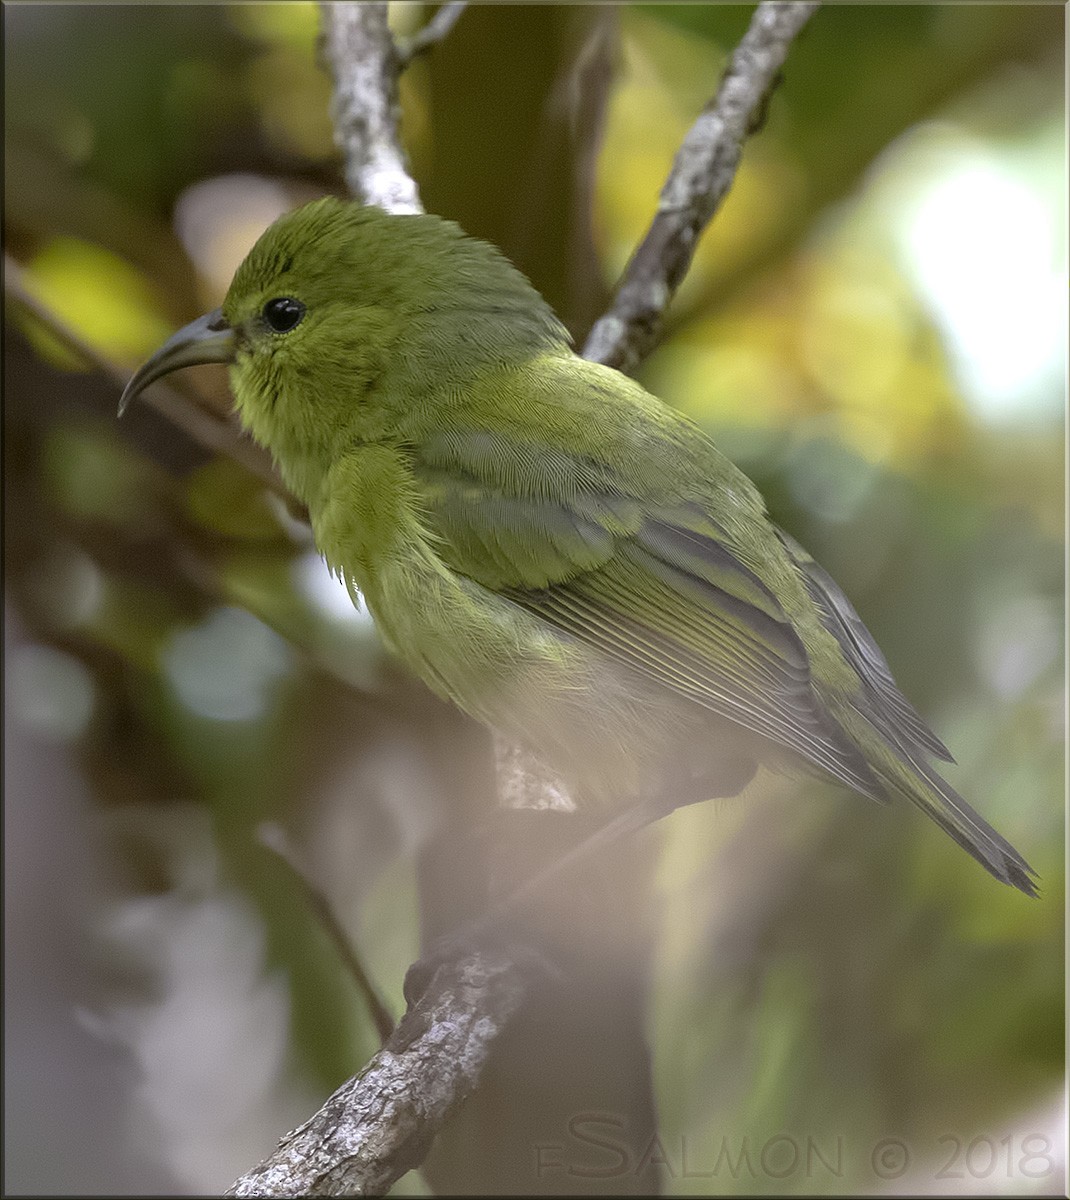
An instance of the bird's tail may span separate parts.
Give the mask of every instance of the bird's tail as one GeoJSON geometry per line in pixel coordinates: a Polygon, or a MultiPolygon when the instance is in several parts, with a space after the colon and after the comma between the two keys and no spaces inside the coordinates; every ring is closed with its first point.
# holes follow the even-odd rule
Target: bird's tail
{"type": "Polygon", "coordinates": [[[993,828],[922,758],[899,748],[902,757],[876,767],[876,773],[891,794],[905,797],[918,807],[995,877],[1032,897],[1037,897],[1036,873],[1012,845],[993,828]]]}
{"type": "Polygon", "coordinates": [[[876,799],[901,795],[921,809],[995,877],[1031,896],[1037,896],[1035,874],[1018,852],[1005,840],[928,764],[930,756],[952,762],[950,753],[901,693],[880,650],[841,589],[795,540],[778,530],[782,542],[799,569],[826,629],[835,637],[846,660],[858,676],[860,688],[847,704],[833,700],[831,707],[848,738],[864,755],[876,786],[859,788],[876,799]]]}

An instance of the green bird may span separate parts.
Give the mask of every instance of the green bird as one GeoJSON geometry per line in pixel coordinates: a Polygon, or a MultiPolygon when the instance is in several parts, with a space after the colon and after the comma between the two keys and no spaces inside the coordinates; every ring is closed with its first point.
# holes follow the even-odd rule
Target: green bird
{"type": "Polygon", "coordinates": [[[362,595],[387,645],[433,690],[538,758],[582,805],[669,810],[686,802],[737,794],[761,766],[826,775],[879,802],[900,796],[916,804],[999,880],[1035,896],[1032,868],[933,769],[932,760],[952,757],[897,687],[881,651],[838,586],[792,538],[769,522],[760,493],[700,429],[623,374],[575,355],[564,328],[535,289],[496,249],[433,215],[390,215],[374,208],[326,197],[282,216],[265,232],[238,269],[221,308],[181,329],[130,379],[119,412],[150,382],[186,364],[227,361],[240,422],[272,455],[289,489],[307,505],[318,549],[357,601],[362,595]]]}

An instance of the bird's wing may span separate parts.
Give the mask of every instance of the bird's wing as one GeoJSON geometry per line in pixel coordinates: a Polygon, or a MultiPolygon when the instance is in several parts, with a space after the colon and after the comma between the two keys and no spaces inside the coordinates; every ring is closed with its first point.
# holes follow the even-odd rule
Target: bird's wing
{"type": "Polygon", "coordinates": [[[668,689],[790,749],[855,789],[880,799],[883,791],[812,685],[810,658],[801,637],[768,584],[736,554],[707,506],[663,496],[636,496],[633,482],[616,477],[609,468],[558,450],[527,453],[513,442],[482,432],[469,436],[452,433],[448,456],[427,454],[415,464],[429,530],[444,561],[455,570],[668,689]]]}
{"type": "Polygon", "coordinates": [[[946,746],[927,725],[897,686],[882,652],[847,598],[832,577],[820,567],[798,542],[779,528],[777,533],[792,559],[802,570],[805,584],[826,628],[836,637],[848,661],[859,677],[867,693],[869,715],[895,745],[897,741],[914,754],[931,755],[949,763],[955,761],[946,746]]]}

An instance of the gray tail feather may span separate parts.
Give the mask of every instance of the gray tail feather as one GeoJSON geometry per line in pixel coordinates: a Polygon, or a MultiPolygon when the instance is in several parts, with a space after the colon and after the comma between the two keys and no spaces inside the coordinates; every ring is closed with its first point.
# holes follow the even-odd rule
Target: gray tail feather
{"type": "Polygon", "coordinates": [[[909,755],[909,765],[916,774],[909,782],[903,778],[884,776],[884,781],[892,791],[907,798],[917,806],[995,877],[1032,897],[1038,896],[1036,873],[1012,845],[993,828],[933,769],[914,755],[909,755]]]}
{"type": "MultiPolygon", "coordinates": [[[[977,814],[956,791],[927,764],[928,755],[951,762],[951,754],[898,689],[883,654],[839,586],[793,538],[778,529],[783,544],[802,572],[805,584],[827,630],[837,639],[841,650],[861,682],[861,691],[847,711],[838,714],[855,746],[868,745],[874,732],[882,738],[893,760],[867,761],[887,792],[907,797],[998,879],[1036,897],[1035,873],[1016,850],[977,814]],[[866,738],[850,735],[863,733],[854,723],[859,715],[870,727],[866,738]]],[[[875,794],[866,788],[851,781],[862,793],[875,794]]]]}

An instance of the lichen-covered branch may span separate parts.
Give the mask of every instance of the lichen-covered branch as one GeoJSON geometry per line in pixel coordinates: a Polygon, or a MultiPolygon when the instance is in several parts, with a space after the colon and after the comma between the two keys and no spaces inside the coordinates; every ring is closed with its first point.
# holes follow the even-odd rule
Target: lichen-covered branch
{"type": "Polygon", "coordinates": [[[526,992],[525,975],[511,955],[477,952],[440,966],[420,1000],[407,1013],[383,1049],[358,1074],[341,1086],[309,1121],[283,1138],[277,1151],[234,1183],[226,1195],[249,1197],[382,1195],[400,1176],[421,1163],[436,1132],[478,1082],[493,1041],[518,1008],[526,992]]]}
{"type": "Polygon", "coordinates": [[[423,212],[416,184],[408,171],[399,136],[398,74],[402,63],[387,21],[387,3],[321,1],[323,53],[334,82],[332,113],[336,143],[344,156],[344,174],[349,190],[355,197],[396,214],[423,212]]]}
{"type": "Polygon", "coordinates": [[[734,180],[745,139],[758,125],[794,39],[817,8],[819,3],[762,0],[744,37],[732,54],[717,92],[683,139],[661,194],[656,216],[626,270],[609,311],[594,326],[584,348],[584,356],[631,373],[654,346],[664,312],[689,267],[700,234],[719,207],[734,180]]]}

